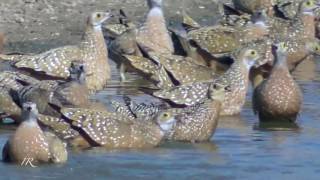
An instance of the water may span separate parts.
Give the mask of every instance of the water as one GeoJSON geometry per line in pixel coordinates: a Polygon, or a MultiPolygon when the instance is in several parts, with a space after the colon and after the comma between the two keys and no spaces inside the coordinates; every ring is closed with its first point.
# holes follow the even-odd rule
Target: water
{"type": "MultiPolygon", "coordinates": [[[[85,151],[70,150],[68,163],[61,165],[47,165],[35,168],[27,167],[22,167],[0,163],[0,174],[4,177],[12,179],[63,179],[67,178],[76,179],[124,179],[132,178],[137,179],[176,179],[262,179],[317,179],[320,172],[320,162],[318,158],[320,154],[320,129],[318,105],[320,101],[320,85],[319,66],[316,65],[314,60],[309,60],[301,66],[295,74],[296,78],[301,86],[304,96],[304,102],[303,109],[298,122],[300,130],[270,131],[263,129],[255,128],[258,124],[258,119],[252,112],[250,104],[251,91],[248,95],[248,101],[240,116],[221,118],[217,131],[210,142],[206,143],[194,144],[170,142],[162,144],[159,148],[144,150],[116,150],[108,151],[98,148],[85,151]],[[314,71],[310,71],[310,66],[317,67],[314,71]]],[[[121,94],[131,94],[136,101],[154,101],[149,97],[135,90],[134,85],[143,84],[141,78],[135,75],[131,75],[128,82],[122,84],[125,88],[117,88],[119,75],[113,67],[113,80],[110,85],[113,86],[95,96],[107,104],[111,100],[121,100],[121,94]]],[[[0,134],[0,147],[3,146],[12,130],[2,130],[0,134]]]]}

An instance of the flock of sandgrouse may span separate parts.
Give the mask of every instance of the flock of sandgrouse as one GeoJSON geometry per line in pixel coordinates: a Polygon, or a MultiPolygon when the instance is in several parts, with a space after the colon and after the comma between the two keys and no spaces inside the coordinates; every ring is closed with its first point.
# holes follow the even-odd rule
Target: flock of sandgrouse
{"type": "Polygon", "coordinates": [[[0,54],[0,119],[12,118],[19,126],[3,148],[3,160],[16,163],[20,163],[31,157],[34,163],[61,163],[67,161],[67,146],[86,148],[97,146],[108,148],[149,148],[157,146],[164,140],[195,142],[209,141],[217,126],[219,117],[239,114],[245,102],[250,81],[253,85],[253,109],[258,115],[261,122],[279,122],[294,123],[301,108],[302,94],[291,74],[300,63],[309,56],[320,54],[320,42],[317,38],[319,23],[316,19],[320,17],[319,4],[316,0],[233,0],[233,6],[224,5],[225,13],[216,26],[201,26],[183,11],[181,21],[174,27],[167,27],[162,8],[162,0],[147,0],[149,11],[143,24],[137,27],[121,9],[119,13],[95,12],[89,16],[82,40],[78,45],[61,47],[38,54],[0,54]],[[115,111],[110,111],[98,103],[90,102],[89,95],[107,86],[110,75],[109,56],[119,67],[122,81],[126,79],[125,72],[135,72],[154,83],[155,89],[139,88],[162,100],[164,104],[138,104],[125,95],[124,103],[112,102],[115,111]],[[110,19],[116,19],[118,23],[102,25],[110,19]]]}

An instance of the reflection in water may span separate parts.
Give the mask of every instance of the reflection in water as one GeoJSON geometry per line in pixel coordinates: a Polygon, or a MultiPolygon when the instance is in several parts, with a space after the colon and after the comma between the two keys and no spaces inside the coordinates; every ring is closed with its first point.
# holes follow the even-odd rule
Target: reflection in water
{"type": "Polygon", "coordinates": [[[220,117],[218,125],[219,130],[220,129],[230,129],[234,131],[236,131],[242,134],[243,134],[247,133],[250,129],[250,127],[247,120],[242,116],[238,115],[239,116],[226,116],[220,117]]]}
{"type": "MultiPolygon", "coordinates": [[[[220,118],[217,130],[210,142],[193,144],[191,143],[167,142],[154,149],[136,150],[108,150],[101,148],[92,148],[85,151],[75,149],[69,150],[70,156],[68,163],[61,166],[52,165],[44,166],[34,169],[27,169],[0,163],[0,172],[3,177],[8,176],[12,179],[33,178],[63,179],[67,178],[84,179],[103,179],[107,177],[114,179],[121,179],[136,178],[143,179],[153,177],[165,179],[171,179],[179,177],[179,179],[236,179],[240,178],[264,179],[260,174],[268,174],[268,178],[281,179],[304,178],[317,179],[320,171],[320,162],[311,157],[319,157],[320,137],[320,114],[318,106],[320,101],[320,95],[319,70],[312,76],[295,73],[295,78],[298,79],[304,94],[304,101],[303,110],[298,121],[299,126],[291,124],[280,124],[259,123],[258,119],[253,113],[251,107],[251,91],[248,96],[248,100],[240,116],[228,116],[220,118]],[[318,79],[315,81],[304,81],[309,79],[318,79]]],[[[135,87],[141,85],[145,85],[142,79],[133,74],[128,75],[128,80],[120,85],[118,72],[113,65],[113,80],[108,83],[109,87],[95,95],[94,99],[109,106],[111,100],[122,101],[122,94],[130,95],[135,101],[149,103],[157,100],[138,91],[135,87]]],[[[2,148],[12,130],[1,130],[0,143],[2,148]]],[[[307,65],[300,72],[310,71],[307,65]]]]}
{"type": "Polygon", "coordinates": [[[255,124],[254,126],[254,130],[258,130],[263,131],[263,130],[272,131],[299,131],[300,128],[297,123],[288,122],[278,121],[263,122],[259,121],[261,122],[255,124]]]}

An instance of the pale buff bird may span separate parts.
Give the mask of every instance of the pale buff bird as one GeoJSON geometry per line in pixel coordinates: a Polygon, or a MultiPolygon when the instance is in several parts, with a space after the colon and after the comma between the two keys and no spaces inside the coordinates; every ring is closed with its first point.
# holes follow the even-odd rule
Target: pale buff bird
{"type": "Polygon", "coordinates": [[[33,165],[41,163],[61,163],[66,162],[67,158],[67,154],[66,147],[63,142],[52,134],[48,133],[44,133],[37,122],[38,114],[37,108],[35,104],[29,102],[23,104],[22,116],[24,120],[19,126],[18,128],[10,138],[3,149],[3,153],[2,155],[4,161],[17,163],[21,165],[27,160],[30,160],[33,165]]]}

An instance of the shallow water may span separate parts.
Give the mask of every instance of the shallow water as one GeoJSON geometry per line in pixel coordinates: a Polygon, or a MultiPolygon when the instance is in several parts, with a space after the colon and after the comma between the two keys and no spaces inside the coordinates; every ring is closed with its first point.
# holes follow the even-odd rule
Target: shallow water
{"type": "MultiPolygon", "coordinates": [[[[320,101],[320,76],[318,63],[312,59],[302,64],[295,76],[304,92],[304,107],[298,122],[300,130],[274,131],[258,128],[258,119],[253,115],[250,104],[251,93],[248,94],[248,101],[240,116],[221,118],[217,131],[210,142],[197,144],[176,143],[172,142],[162,144],[159,148],[144,150],[116,150],[108,151],[98,148],[85,151],[70,150],[68,163],[61,165],[47,165],[35,168],[27,167],[22,167],[0,163],[0,174],[11,179],[29,178],[34,179],[63,179],[67,178],[82,179],[103,179],[107,178],[112,179],[152,179],[156,178],[167,179],[177,178],[182,179],[274,179],[317,179],[320,172],[319,150],[320,146],[320,113],[317,108],[320,101]],[[314,72],[310,70],[310,66],[318,67],[314,72]]],[[[153,101],[148,97],[135,90],[134,86],[142,82],[138,76],[130,75],[129,81],[122,85],[128,88],[117,88],[119,75],[113,67],[113,80],[111,84],[112,88],[108,88],[95,96],[107,104],[112,99],[121,100],[121,94],[131,94],[136,101],[153,101]]],[[[8,136],[12,131],[2,130],[0,134],[0,147],[3,146],[8,136]]]]}
{"type": "MultiPolygon", "coordinates": [[[[80,151],[70,150],[68,163],[61,165],[47,165],[35,168],[4,164],[0,162],[0,178],[7,179],[85,179],[158,179],[260,179],[319,179],[320,169],[320,140],[320,113],[319,109],[320,97],[320,66],[317,60],[308,60],[300,66],[294,75],[301,86],[304,96],[303,110],[298,121],[300,129],[277,131],[270,131],[259,127],[258,120],[251,110],[251,91],[248,95],[248,101],[240,116],[221,118],[216,132],[210,142],[198,144],[174,143],[166,143],[157,148],[145,150],[118,150],[108,151],[98,148],[86,151],[80,151]]],[[[110,87],[99,93],[94,98],[108,105],[111,100],[121,100],[122,94],[131,95],[135,101],[155,101],[150,96],[146,96],[136,90],[135,86],[146,84],[140,77],[130,74],[129,81],[119,85],[119,74],[113,65],[112,80],[109,84],[110,87]]],[[[0,130],[0,148],[2,148],[12,130],[0,130]]]]}

